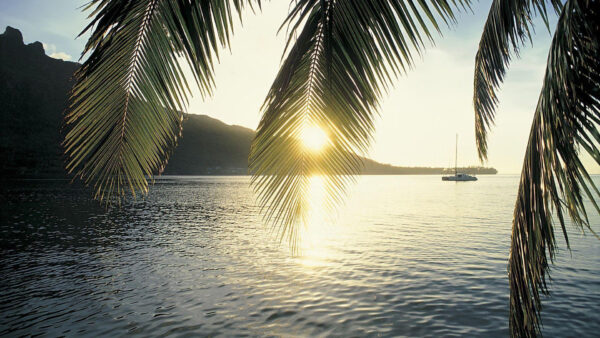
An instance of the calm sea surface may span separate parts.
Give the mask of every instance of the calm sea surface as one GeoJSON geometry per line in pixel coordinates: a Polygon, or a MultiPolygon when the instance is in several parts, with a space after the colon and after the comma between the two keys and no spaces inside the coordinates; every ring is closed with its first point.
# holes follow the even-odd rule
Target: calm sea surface
{"type": "MultiPolygon", "coordinates": [[[[306,229],[300,257],[293,257],[286,244],[279,244],[262,221],[247,177],[174,177],[158,180],[147,199],[126,203],[122,209],[106,210],[88,199],[89,193],[62,182],[43,181],[9,182],[2,188],[0,234],[0,336],[44,335],[53,336],[194,336],[198,335],[341,336],[508,336],[508,289],[506,271],[513,208],[518,180],[518,176],[481,176],[479,182],[442,182],[438,176],[372,176],[359,179],[333,225],[315,222],[306,229]]],[[[548,336],[594,336],[600,332],[600,241],[571,228],[571,253],[558,236],[561,250],[552,272],[551,296],[544,299],[543,332],[548,336]]],[[[600,218],[591,211],[594,230],[600,231],[600,218]]]]}

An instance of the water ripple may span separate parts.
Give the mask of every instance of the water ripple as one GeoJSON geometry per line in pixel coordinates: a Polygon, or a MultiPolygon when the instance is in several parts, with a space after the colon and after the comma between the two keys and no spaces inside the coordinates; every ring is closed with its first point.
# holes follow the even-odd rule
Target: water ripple
{"type": "MultiPolygon", "coordinates": [[[[336,224],[317,224],[303,244],[302,257],[292,257],[286,245],[279,245],[262,222],[246,177],[192,177],[159,179],[147,199],[127,202],[123,208],[106,210],[87,198],[87,192],[63,182],[15,182],[3,188],[0,233],[0,336],[42,335],[55,336],[184,336],[195,335],[218,336],[507,336],[508,292],[506,265],[517,176],[482,177],[474,184],[441,183],[438,177],[363,177],[338,215],[336,224]]],[[[552,271],[552,295],[544,300],[544,332],[552,336],[592,336],[600,331],[600,241],[572,232],[572,251],[561,250],[552,271]]],[[[596,215],[591,222],[597,231],[600,221],[596,215]]]]}

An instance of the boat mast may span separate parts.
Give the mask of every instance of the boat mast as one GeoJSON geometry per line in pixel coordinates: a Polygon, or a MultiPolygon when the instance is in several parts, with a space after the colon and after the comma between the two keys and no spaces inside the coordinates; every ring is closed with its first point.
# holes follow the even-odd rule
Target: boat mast
{"type": "Polygon", "coordinates": [[[458,134],[456,134],[455,151],[455,177],[457,174],[457,148],[458,138],[458,134]]]}

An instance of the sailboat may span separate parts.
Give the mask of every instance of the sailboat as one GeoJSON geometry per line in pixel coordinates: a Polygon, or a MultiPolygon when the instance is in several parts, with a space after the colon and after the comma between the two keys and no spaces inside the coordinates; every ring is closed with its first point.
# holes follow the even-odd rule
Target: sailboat
{"type": "Polygon", "coordinates": [[[450,176],[442,176],[442,180],[445,181],[477,181],[477,177],[473,176],[463,173],[458,173],[457,168],[457,150],[458,138],[458,134],[456,135],[455,156],[455,166],[454,175],[450,176]]]}

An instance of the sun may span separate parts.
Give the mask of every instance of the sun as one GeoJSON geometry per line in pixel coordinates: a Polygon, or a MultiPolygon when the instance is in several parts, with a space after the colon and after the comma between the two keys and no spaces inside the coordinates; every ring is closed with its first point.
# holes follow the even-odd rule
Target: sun
{"type": "Polygon", "coordinates": [[[328,144],[329,140],[328,136],[322,128],[315,126],[308,126],[303,129],[301,136],[301,140],[304,146],[308,149],[314,152],[320,151],[328,144]]]}

